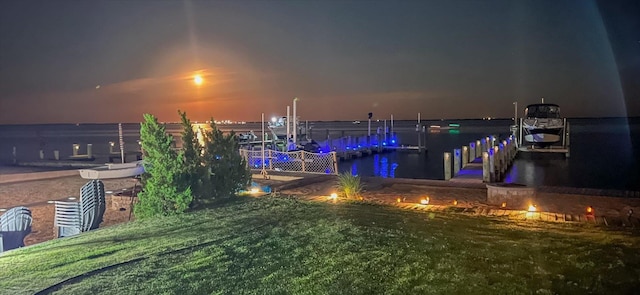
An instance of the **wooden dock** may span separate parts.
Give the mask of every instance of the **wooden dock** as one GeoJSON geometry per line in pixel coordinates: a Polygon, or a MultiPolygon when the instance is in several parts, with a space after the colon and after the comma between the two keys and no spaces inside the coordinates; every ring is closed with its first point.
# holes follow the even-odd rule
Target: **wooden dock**
{"type": "Polygon", "coordinates": [[[512,136],[502,141],[492,136],[472,142],[467,146],[464,146],[460,149],[454,149],[452,153],[444,153],[444,179],[455,182],[478,183],[486,183],[501,182],[504,178],[508,169],[513,162],[518,151],[516,144],[516,139],[512,136]]]}
{"type": "Polygon", "coordinates": [[[426,146],[421,146],[399,145],[396,134],[378,134],[380,133],[369,136],[346,136],[334,139],[328,138],[325,140],[317,143],[322,147],[323,151],[327,152],[331,151],[336,152],[337,156],[340,160],[349,160],[353,158],[358,158],[375,154],[395,151],[418,152],[426,152],[426,146]]]}
{"type": "Polygon", "coordinates": [[[478,157],[473,160],[466,165],[454,176],[450,180],[451,182],[470,183],[483,183],[483,169],[482,158],[478,157]]]}

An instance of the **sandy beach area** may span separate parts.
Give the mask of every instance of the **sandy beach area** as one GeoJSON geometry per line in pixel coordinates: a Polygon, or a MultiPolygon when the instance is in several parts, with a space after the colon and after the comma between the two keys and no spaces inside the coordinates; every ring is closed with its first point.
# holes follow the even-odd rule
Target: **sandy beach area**
{"type": "MultiPolygon", "coordinates": [[[[51,179],[29,181],[13,183],[0,184],[0,208],[7,209],[17,206],[26,206],[31,210],[33,219],[32,232],[25,239],[25,245],[31,245],[56,238],[56,231],[54,227],[54,204],[47,202],[56,200],[65,201],[69,201],[69,197],[79,198],[80,193],[80,189],[87,181],[79,176],[74,176],[51,179]]],[[[112,194],[107,194],[106,198],[107,206],[101,227],[103,227],[129,221],[129,208],[122,212],[120,208],[113,208],[112,203],[112,194]]],[[[103,180],[105,187],[105,191],[111,191],[115,194],[124,190],[132,190],[134,183],[134,179],[117,179],[113,180],[103,180]]]]}
{"type": "MultiPolygon", "coordinates": [[[[79,197],[79,189],[88,181],[78,176],[0,184],[0,208],[8,209],[17,206],[26,206],[31,209],[34,220],[31,233],[25,240],[25,244],[30,245],[53,239],[57,236],[53,225],[54,213],[54,205],[46,202],[54,200],[66,200],[70,197],[79,197]]],[[[363,182],[365,186],[363,196],[366,200],[393,205],[399,197],[403,204],[419,202],[421,198],[428,196],[432,205],[451,205],[455,199],[458,207],[495,208],[486,203],[487,191],[482,185],[459,187],[443,181],[365,178],[363,182]]],[[[596,210],[596,214],[611,217],[625,216],[631,208],[637,216],[640,212],[640,198],[627,198],[547,193],[536,193],[538,211],[553,212],[568,214],[584,214],[586,206],[591,206],[596,210]]],[[[306,175],[304,179],[285,181],[255,179],[259,184],[272,186],[279,193],[303,198],[316,199],[320,196],[327,196],[335,191],[336,177],[323,175],[317,176],[306,175]]],[[[113,206],[113,193],[129,194],[134,184],[134,179],[117,179],[115,180],[104,180],[105,190],[114,192],[107,195],[107,208],[101,228],[131,220],[128,206],[113,206]]],[[[511,208],[506,209],[523,210],[526,208],[511,208]]]]}

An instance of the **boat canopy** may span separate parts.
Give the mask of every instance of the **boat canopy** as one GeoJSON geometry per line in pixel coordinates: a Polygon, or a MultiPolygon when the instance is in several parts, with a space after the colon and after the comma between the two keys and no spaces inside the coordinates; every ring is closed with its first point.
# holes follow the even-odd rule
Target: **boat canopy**
{"type": "Polygon", "coordinates": [[[525,118],[560,118],[560,107],[555,104],[533,104],[527,106],[525,110],[525,118]]]}

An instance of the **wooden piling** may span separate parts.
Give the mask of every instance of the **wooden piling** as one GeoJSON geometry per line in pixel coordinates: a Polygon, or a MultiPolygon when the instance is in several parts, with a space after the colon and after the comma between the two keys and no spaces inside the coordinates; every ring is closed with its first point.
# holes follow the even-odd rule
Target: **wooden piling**
{"type": "Polygon", "coordinates": [[[88,158],[92,158],[92,144],[87,144],[87,156],[88,158]]]}
{"type": "Polygon", "coordinates": [[[468,146],[463,146],[462,149],[462,168],[466,166],[469,162],[469,150],[468,146]]]}
{"type": "Polygon", "coordinates": [[[482,154],[482,160],[483,174],[482,172],[483,178],[483,182],[488,183],[490,182],[490,163],[489,154],[487,151],[483,151],[482,154]]]}
{"type": "MultiPolygon", "coordinates": [[[[494,146],[492,147],[493,153],[493,163],[492,165],[493,169],[492,173],[493,175],[492,182],[498,182],[500,181],[501,169],[501,160],[500,162],[501,157],[500,150],[498,146],[494,146]]],[[[490,155],[490,160],[491,158],[491,153],[490,155]]]]}
{"type": "Polygon", "coordinates": [[[451,174],[451,153],[445,151],[443,159],[444,169],[444,179],[446,180],[450,180],[452,175],[451,174]]]}
{"type": "Polygon", "coordinates": [[[453,174],[454,176],[457,175],[460,170],[461,166],[461,150],[459,149],[454,149],[453,168],[453,174]]]}
{"type": "Polygon", "coordinates": [[[489,149],[489,181],[491,182],[495,182],[496,180],[496,155],[494,149],[489,149]]]}

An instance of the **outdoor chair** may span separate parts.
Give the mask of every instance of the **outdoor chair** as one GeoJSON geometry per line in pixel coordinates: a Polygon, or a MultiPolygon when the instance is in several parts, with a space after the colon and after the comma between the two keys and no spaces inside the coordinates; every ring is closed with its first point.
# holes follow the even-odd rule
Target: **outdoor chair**
{"type": "Polygon", "coordinates": [[[100,180],[92,180],[83,186],[80,190],[80,202],[55,201],[55,217],[54,224],[58,230],[58,237],[63,237],[75,235],[87,231],[98,228],[100,224],[103,220],[103,216],[106,209],[106,204],[104,186],[100,180]]]}
{"type": "Polygon", "coordinates": [[[21,247],[24,247],[24,239],[31,231],[32,219],[31,212],[28,208],[21,206],[10,209],[0,216],[0,252],[1,252],[21,247]]]}
{"type": "Polygon", "coordinates": [[[57,228],[57,233],[58,237],[63,237],[76,235],[80,233],[82,224],[80,203],[75,202],[55,201],[55,213],[54,224],[57,228]]]}
{"type": "Polygon", "coordinates": [[[100,223],[103,221],[103,216],[106,209],[106,204],[104,186],[100,180],[93,180],[83,186],[80,191],[81,196],[80,201],[82,211],[82,231],[86,231],[98,228],[100,223]]]}

